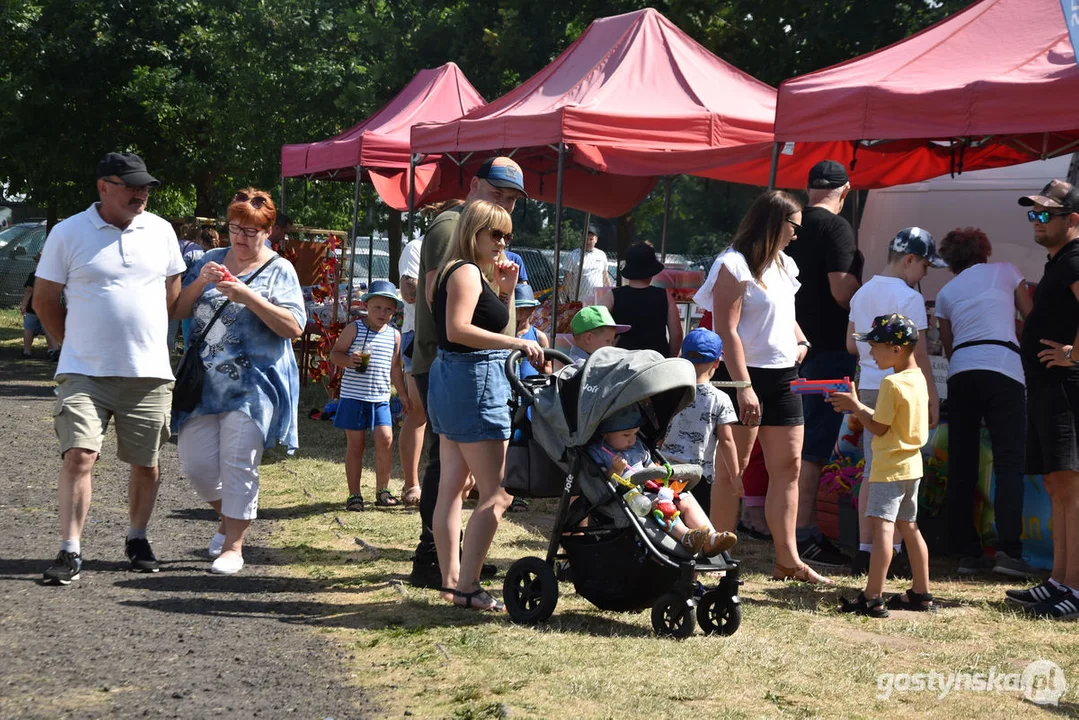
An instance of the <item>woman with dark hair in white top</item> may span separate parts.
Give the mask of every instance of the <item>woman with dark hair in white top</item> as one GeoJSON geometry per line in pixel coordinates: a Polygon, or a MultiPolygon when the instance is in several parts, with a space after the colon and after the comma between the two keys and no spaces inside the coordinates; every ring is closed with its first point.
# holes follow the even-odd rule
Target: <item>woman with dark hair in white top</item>
{"type": "Polygon", "coordinates": [[[943,239],[939,252],[955,275],[937,294],[934,314],[937,319],[945,354],[949,358],[948,395],[949,432],[948,436],[949,470],[946,509],[953,553],[959,555],[959,574],[972,574],[989,571],[1014,577],[1032,577],[1033,569],[1023,560],[1021,539],[1024,483],[1026,411],[1024,374],[1016,334],[1015,320],[1017,311],[1024,319],[1033,304],[1019,269],[1009,263],[988,263],[992,250],[988,237],[978,228],[955,229],[943,239]],[[994,507],[997,530],[996,560],[986,558],[973,520],[978,474],[983,420],[989,432],[996,480],[994,507]]]}
{"type": "MultiPolygon", "coordinates": [[[[798,555],[795,532],[803,430],[802,402],[790,389],[790,382],[798,378],[798,368],[810,346],[796,321],[794,297],[800,286],[797,266],[782,250],[797,237],[802,207],[796,198],[782,191],[770,191],[757,198],[741,222],[729,248],[718,256],[703,287],[693,299],[697,304],[712,309],[714,328],[723,340],[724,361],[714,379],[740,381],[748,384],[731,393],[740,421],[732,427],[742,470],[747,464],[755,441],[759,439],[769,476],[765,513],[776,551],[775,580],[793,579],[814,584],[833,583],[804,564],[798,555]]],[[[712,499],[712,520],[718,530],[734,530],[739,504],[717,466],[712,499]]]]}

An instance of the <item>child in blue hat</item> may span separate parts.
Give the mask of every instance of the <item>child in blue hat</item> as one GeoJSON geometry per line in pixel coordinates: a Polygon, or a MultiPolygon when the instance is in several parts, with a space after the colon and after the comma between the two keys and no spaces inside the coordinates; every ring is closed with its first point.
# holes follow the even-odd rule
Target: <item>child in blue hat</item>
{"type": "Polygon", "coordinates": [[[339,406],[333,424],[346,431],[346,477],[350,493],[345,506],[349,511],[361,511],[365,508],[360,486],[364,453],[368,436],[374,437],[376,461],[376,505],[383,507],[400,505],[400,500],[387,488],[392,465],[392,416],[390,411],[391,385],[396,389],[405,414],[411,411],[400,358],[401,340],[399,331],[389,324],[397,310],[399,301],[396,285],[387,280],[375,280],[361,299],[367,306],[367,317],[351,323],[343,329],[331,353],[331,361],[343,369],[339,406]]]}

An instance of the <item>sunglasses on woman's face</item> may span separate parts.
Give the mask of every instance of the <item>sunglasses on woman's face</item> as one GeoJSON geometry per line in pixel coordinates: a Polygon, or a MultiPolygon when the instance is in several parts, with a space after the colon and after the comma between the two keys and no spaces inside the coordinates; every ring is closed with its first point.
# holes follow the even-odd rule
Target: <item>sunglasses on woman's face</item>
{"type": "Polygon", "coordinates": [[[499,229],[492,228],[488,228],[490,235],[495,242],[504,241],[507,246],[512,242],[513,237],[512,232],[505,232],[499,229]]]}
{"type": "Polygon", "coordinates": [[[236,223],[229,223],[228,228],[231,234],[243,235],[246,237],[254,237],[258,235],[260,231],[258,228],[244,227],[236,223]]]}
{"type": "Polygon", "coordinates": [[[789,224],[793,226],[797,234],[803,231],[803,227],[799,224],[788,218],[786,220],[789,224]]]}
{"type": "Polygon", "coordinates": [[[249,202],[252,207],[256,209],[260,209],[267,203],[267,198],[263,196],[257,196],[251,197],[246,193],[242,191],[239,191],[234,195],[233,202],[249,202]]]}
{"type": "Polygon", "coordinates": [[[1042,211],[1029,210],[1027,214],[1029,222],[1034,223],[1036,222],[1042,224],[1048,223],[1052,217],[1070,215],[1071,211],[1061,211],[1055,212],[1042,210],[1042,211]]]}

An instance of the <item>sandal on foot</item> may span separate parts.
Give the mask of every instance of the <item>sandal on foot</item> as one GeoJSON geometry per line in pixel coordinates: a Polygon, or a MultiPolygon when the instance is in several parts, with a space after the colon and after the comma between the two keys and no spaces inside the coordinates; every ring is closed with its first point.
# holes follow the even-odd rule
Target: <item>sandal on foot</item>
{"type": "Polygon", "coordinates": [[[854,601],[850,601],[844,598],[840,598],[841,602],[839,612],[856,614],[876,618],[887,618],[890,614],[882,597],[878,597],[871,600],[866,598],[863,591],[854,601]]]}
{"type": "Polygon", "coordinates": [[[345,506],[345,510],[353,512],[362,512],[365,510],[363,497],[359,494],[350,495],[346,501],[345,506]]]}
{"type": "Polygon", "coordinates": [[[527,510],[529,506],[528,501],[524,498],[515,496],[511,504],[508,509],[509,512],[522,512],[527,510]]]}
{"type": "Polygon", "coordinates": [[[376,506],[381,507],[395,507],[401,505],[401,500],[393,495],[386,487],[385,489],[378,490],[376,494],[376,506]]]}
{"type": "Polygon", "coordinates": [[[719,532],[713,531],[709,535],[705,544],[702,550],[702,554],[706,557],[714,557],[734,547],[737,542],[737,536],[729,531],[719,532]]]}
{"type": "Polygon", "coordinates": [[[466,593],[456,589],[452,590],[455,598],[454,603],[455,607],[501,613],[506,611],[505,604],[491,596],[487,590],[477,584],[477,589],[471,592],[466,593]],[[482,604],[481,596],[485,596],[490,600],[490,604],[482,604]],[[456,602],[456,598],[462,598],[466,601],[463,605],[456,602]],[[481,598],[477,603],[477,598],[481,598]]]}
{"type": "Polygon", "coordinates": [[[422,495],[420,485],[415,485],[404,490],[400,499],[402,504],[406,506],[417,506],[420,504],[422,495]]]}
{"type": "Polygon", "coordinates": [[[777,581],[794,580],[814,585],[822,584],[827,585],[833,585],[836,583],[829,578],[820,575],[807,565],[802,563],[795,567],[788,567],[775,563],[772,579],[777,581]]]}
{"type": "Polygon", "coordinates": [[[934,613],[938,610],[933,597],[930,593],[919,593],[910,588],[904,593],[897,594],[890,597],[886,602],[886,606],[891,609],[934,613]]]}

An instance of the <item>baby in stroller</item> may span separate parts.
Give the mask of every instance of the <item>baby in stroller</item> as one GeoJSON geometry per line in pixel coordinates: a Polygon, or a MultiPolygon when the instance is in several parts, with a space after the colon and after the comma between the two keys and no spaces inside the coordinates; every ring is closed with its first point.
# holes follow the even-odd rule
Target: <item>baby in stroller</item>
{"type": "MultiPolygon", "coordinates": [[[[672,477],[666,480],[650,481],[640,488],[630,489],[624,498],[637,515],[644,517],[651,514],[673,539],[692,555],[699,553],[706,557],[714,557],[736,545],[737,538],[732,532],[717,532],[702,509],[690,493],[680,493],[685,484],[672,477]]],[[[638,436],[643,420],[642,413],[637,403],[615,413],[600,423],[596,437],[587,447],[588,455],[613,479],[624,485],[634,472],[654,465],[650,450],[638,436]]]]}

